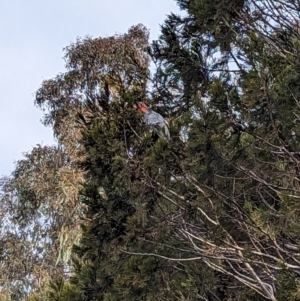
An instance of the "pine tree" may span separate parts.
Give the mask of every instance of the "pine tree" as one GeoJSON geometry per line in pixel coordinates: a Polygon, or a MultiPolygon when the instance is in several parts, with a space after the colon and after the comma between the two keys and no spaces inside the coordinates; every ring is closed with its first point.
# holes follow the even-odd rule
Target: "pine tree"
{"type": "MultiPolygon", "coordinates": [[[[193,222],[189,230],[185,228],[186,242],[190,242],[190,256],[198,255],[204,257],[207,266],[234,280],[235,291],[230,290],[231,285],[227,285],[226,295],[244,300],[249,292],[245,290],[247,286],[269,300],[284,300],[297,296],[298,263],[296,258],[297,242],[294,235],[298,232],[294,203],[298,199],[297,182],[298,127],[296,118],[298,107],[296,90],[299,33],[294,17],[297,13],[297,7],[293,2],[283,5],[276,1],[269,3],[246,2],[236,6],[236,2],[223,1],[216,3],[209,1],[177,1],[189,14],[185,17],[171,15],[163,27],[163,34],[160,40],[154,44],[154,56],[160,69],[158,74],[161,78],[159,87],[168,90],[168,83],[174,79],[173,72],[177,75],[175,85],[169,85],[169,90],[176,91],[176,98],[189,103],[191,113],[190,117],[186,159],[182,166],[187,190],[194,188],[199,202],[194,201],[192,206],[201,212],[199,218],[204,223],[193,222]],[[200,59],[203,70],[208,70],[208,81],[195,83],[185,79],[185,74],[180,67],[183,52],[185,61],[192,62],[195,56],[204,57],[194,45],[198,42],[202,43],[200,50],[209,54],[219,52],[219,59],[214,61],[210,55],[206,62],[200,59]],[[290,283],[288,292],[283,292],[288,277],[282,277],[285,267],[289,270],[290,283]],[[233,68],[228,65],[231,59],[235,63],[233,68]],[[287,221],[293,215],[293,226],[287,221]],[[238,288],[246,294],[241,296],[238,288]],[[229,32],[224,36],[224,29],[229,32]],[[217,263],[212,259],[220,259],[217,263]]],[[[184,65],[192,72],[196,64],[184,65]]]]}

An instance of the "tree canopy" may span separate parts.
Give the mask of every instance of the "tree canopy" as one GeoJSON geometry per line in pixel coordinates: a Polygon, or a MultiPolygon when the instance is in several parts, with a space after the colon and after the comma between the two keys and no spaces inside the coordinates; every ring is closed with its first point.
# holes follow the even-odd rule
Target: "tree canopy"
{"type": "Polygon", "coordinates": [[[132,26],[126,34],[94,39],[89,37],[78,40],[65,49],[66,72],[42,83],[36,94],[36,105],[45,111],[44,125],[52,126],[58,145],[51,147],[38,146],[19,161],[11,177],[3,179],[1,220],[2,224],[1,267],[4,276],[1,284],[0,301],[26,298],[31,301],[154,300],[236,300],[300,300],[299,229],[299,164],[300,146],[299,65],[300,59],[299,5],[294,1],[177,0],[183,15],[170,14],[162,26],[159,39],[150,43],[148,31],[143,25],[132,26]],[[168,123],[171,137],[170,141],[159,136],[142,122],[142,117],[136,107],[137,101],[143,101],[165,117],[168,123]],[[155,67],[150,69],[151,61],[155,67]]]}

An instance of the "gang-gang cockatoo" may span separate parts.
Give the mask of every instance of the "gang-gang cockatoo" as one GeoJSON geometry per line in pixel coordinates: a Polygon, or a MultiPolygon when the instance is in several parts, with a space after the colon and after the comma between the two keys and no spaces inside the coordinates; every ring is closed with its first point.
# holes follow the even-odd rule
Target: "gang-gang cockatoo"
{"type": "Polygon", "coordinates": [[[140,112],[144,114],[143,120],[145,124],[150,125],[153,129],[158,135],[160,137],[164,137],[168,140],[170,140],[170,134],[167,123],[163,117],[163,116],[156,112],[148,108],[146,104],[142,102],[137,102],[137,106],[140,112]]]}

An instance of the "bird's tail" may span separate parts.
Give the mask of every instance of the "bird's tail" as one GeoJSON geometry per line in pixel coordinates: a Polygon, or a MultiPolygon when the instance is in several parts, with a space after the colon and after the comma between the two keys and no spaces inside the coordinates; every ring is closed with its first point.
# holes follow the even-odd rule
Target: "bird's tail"
{"type": "Polygon", "coordinates": [[[156,131],[159,137],[161,137],[165,138],[169,141],[171,140],[170,133],[167,125],[165,124],[162,126],[156,127],[156,131]]]}

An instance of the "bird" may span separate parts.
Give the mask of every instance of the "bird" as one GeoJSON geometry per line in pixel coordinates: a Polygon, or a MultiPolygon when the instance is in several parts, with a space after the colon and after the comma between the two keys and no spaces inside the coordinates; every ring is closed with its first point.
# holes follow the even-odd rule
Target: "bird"
{"type": "Polygon", "coordinates": [[[167,123],[163,117],[163,116],[156,112],[148,108],[146,104],[142,102],[138,102],[137,105],[137,109],[144,114],[143,121],[144,121],[146,125],[150,125],[158,135],[159,137],[163,137],[169,140],[171,139],[170,134],[167,123]]]}

